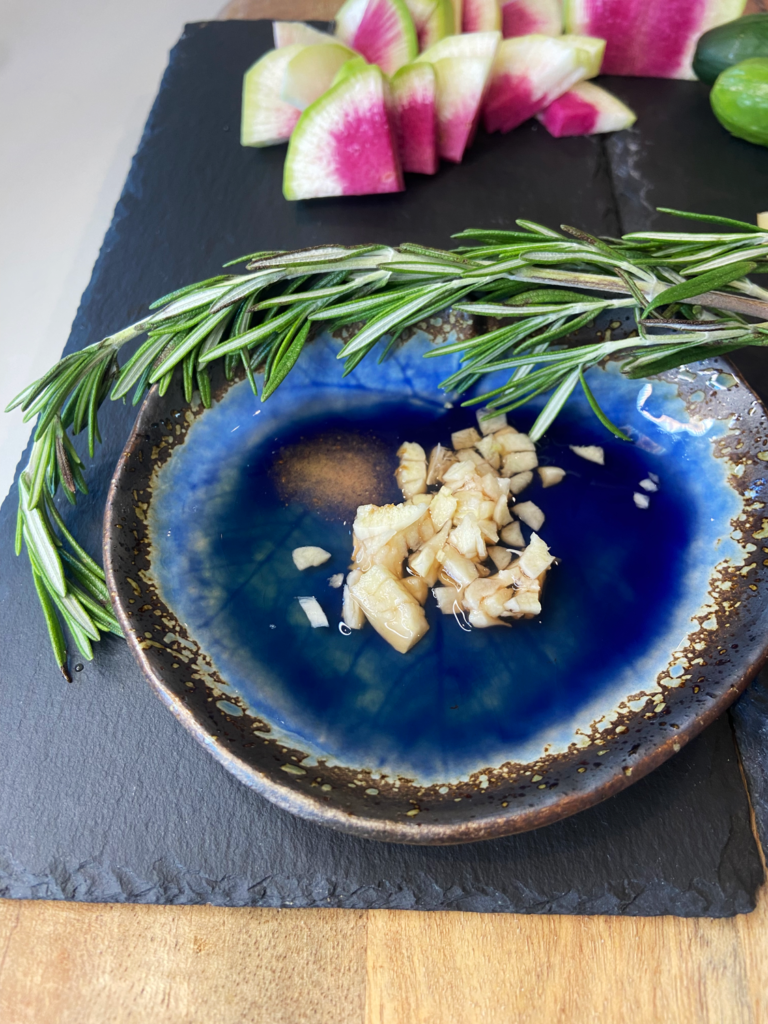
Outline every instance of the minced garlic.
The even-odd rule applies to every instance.
[[[349,629],[361,629],[366,619],[396,650],[406,654],[430,629],[423,608],[431,591],[442,613],[455,615],[463,628],[508,625],[507,620],[539,616],[541,588],[554,559],[538,533],[544,522],[544,514],[533,501],[515,503],[515,496],[529,486],[538,468],[544,487],[558,483],[565,473],[556,467],[540,467],[532,439],[508,426],[505,415],[489,415],[478,412],[478,429],[470,427],[452,434],[452,449],[438,444],[428,456],[417,442],[405,442],[398,451],[400,462],[395,474],[405,500],[400,505],[360,505],[353,526],[353,566],[344,586],[342,619]],[[519,524],[523,522],[534,531],[527,547]]]

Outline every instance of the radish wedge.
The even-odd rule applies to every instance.
[[[246,72],[243,82],[243,90],[241,124],[241,145],[262,147],[281,143],[289,138],[300,116],[300,111],[281,99],[281,91],[286,69],[291,60],[304,48],[300,45],[292,45],[269,51]]]
[[[495,31],[501,29],[501,11],[499,5],[499,0],[464,0],[462,18],[462,32],[467,33],[486,31]]]
[[[566,0],[564,11],[567,32],[606,38],[607,44],[602,71],[607,74],[652,77],[694,79],[692,63],[697,41],[702,34],[712,28],[739,17],[745,5],[743,0],[606,0]]]
[[[417,62],[426,61],[433,64],[440,59],[459,57],[480,57],[493,59],[501,40],[501,34],[497,31],[480,33],[458,34],[447,36],[422,53],[416,58]]]
[[[438,168],[436,103],[436,76],[432,66],[426,62],[407,65],[400,69],[391,81],[391,95],[396,134],[403,171],[427,174],[435,174]]]
[[[581,82],[561,96],[536,116],[553,137],[588,135],[621,130],[631,126],[637,120],[634,112],[616,97],[604,89],[590,82]]]
[[[577,49],[559,38],[540,35],[530,35],[504,40],[500,45],[495,59],[483,112],[486,131],[508,132],[536,114],[586,76],[586,68],[579,62]]]
[[[362,65],[355,73],[341,73],[340,80],[319,99],[302,113],[289,145],[285,163],[283,191],[286,199],[293,200],[330,196],[374,194],[400,191],[404,188],[400,165],[387,113],[385,80],[378,67]]]
[[[532,34],[540,34],[559,37],[563,30],[560,0],[508,0],[501,5],[502,31],[504,38],[508,38]]]
[[[305,46],[291,59],[286,68],[280,98],[300,110],[304,110],[330,88],[340,68],[346,63],[357,56],[351,49],[339,43],[327,44],[323,43]]]
[[[426,49],[447,35],[452,34],[454,30],[454,12],[451,0],[404,0],[413,20],[417,38],[419,51]]]
[[[336,43],[337,41],[331,34],[320,31],[302,22],[273,21],[273,33],[275,48],[279,48],[294,44],[305,45]]]
[[[418,53],[417,37],[412,18],[403,0],[347,0],[336,14],[336,35],[343,42],[357,51],[369,62],[377,65],[388,75],[392,75],[402,66],[412,60]]]
[[[607,42],[602,38],[580,35],[567,34],[559,36],[559,42],[571,45],[576,49],[579,62],[585,69],[585,79],[596,77],[601,71]]]
[[[474,137],[494,58],[501,38],[499,32],[489,32],[448,36],[420,55],[417,62],[425,61],[432,64],[435,71],[437,90],[438,151],[440,157],[453,162],[460,162],[467,147]]]

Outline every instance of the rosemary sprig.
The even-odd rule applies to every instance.
[[[142,321],[64,358],[8,405],[38,419],[30,458],[20,478],[16,552],[26,548],[57,664],[69,679],[63,624],[85,658],[92,657],[92,644],[106,631],[121,634],[109,602],[103,571],[68,532],[54,499],[60,490],[71,503],[87,490],[81,460],[71,438],[85,431],[90,457],[100,436],[97,416],[106,398],[140,401],[154,383],[164,395],[175,374],[180,373],[188,403],[196,390],[205,406],[211,406],[210,364],[221,358],[230,381],[240,365],[257,394],[256,373],[262,374],[261,399],[266,400],[289,374],[314,330],[362,324],[338,352],[347,374],[384,339],[383,359],[405,330],[448,308],[497,319],[500,325],[465,341],[442,345],[426,354],[431,357],[460,352],[460,368],[440,386],[464,394],[491,372],[510,371],[504,385],[466,399],[465,405],[483,404],[498,411],[510,411],[543,394],[550,394],[529,433],[534,440],[542,437],[578,385],[600,423],[617,437],[629,440],[599,407],[585,379],[585,371],[607,358],[622,358],[622,371],[632,377],[644,376],[750,345],[768,345],[768,292],[746,276],[768,270],[768,232],[744,222],[663,209],[667,213],[715,225],[711,232],[635,232],[618,239],[594,236],[565,224],[560,231],[521,219],[515,231],[469,229],[455,236],[460,246],[447,251],[406,243],[399,247],[330,245],[291,252],[260,252],[225,265],[246,264],[242,274],[222,274],[179,289],[153,303]],[[611,309],[631,310],[638,329],[628,337],[579,340],[572,336]],[[121,348],[144,334],[146,339],[122,366],[118,360]]]

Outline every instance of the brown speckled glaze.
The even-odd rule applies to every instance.
[[[687,666],[679,679],[665,674],[603,715],[565,753],[545,755],[534,762],[489,765],[460,784],[423,787],[406,778],[373,781],[368,773],[340,766],[303,767],[306,752],[287,748],[274,737],[269,723],[246,714],[233,716],[218,708],[220,680],[209,658],[160,599],[153,580],[147,524],[154,474],[184,441],[189,426],[204,410],[189,411],[173,386],[163,399],[154,388],[147,398],[114,474],[104,517],[104,552],[109,588],[128,642],[152,686],[173,714],[233,774],[279,806],[305,818],[371,839],[418,844],[448,844],[474,841],[537,828],[577,812],[615,794],[665,761],[726,709],[758,671],[768,653],[768,508],[746,497],[753,481],[768,471],[768,417],[755,394],[735,371],[737,385],[720,391],[702,387],[705,373],[725,366],[715,360],[685,374],[667,373],[692,415],[731,421],[731,432],[714,442],[715,456],[730,461],[732,487],[743,496],[743,510],[732,524],[746,557],[744,567],[721,563],[710,578],[711,607],[702,610],[698,628],[670,660]],[[229,385],[218,378],[213,397],[219,399]]]

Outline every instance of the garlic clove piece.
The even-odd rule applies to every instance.
[[[554,466],[538,467],[538,472],[541,479],[542,487],[547,488],[556,485],[565,477],[565,470]]]
[[[540,530],[545,520],[545,514],[534,502],[528,501],[514,505],[513,510],[516,516],[533,530],[537,531]]]
[[[292,550],[292,558],[296,568],[302,571],[311,567],[316,567],[323,564],[331,558],[331,553],[317,546],[301,546]]]

